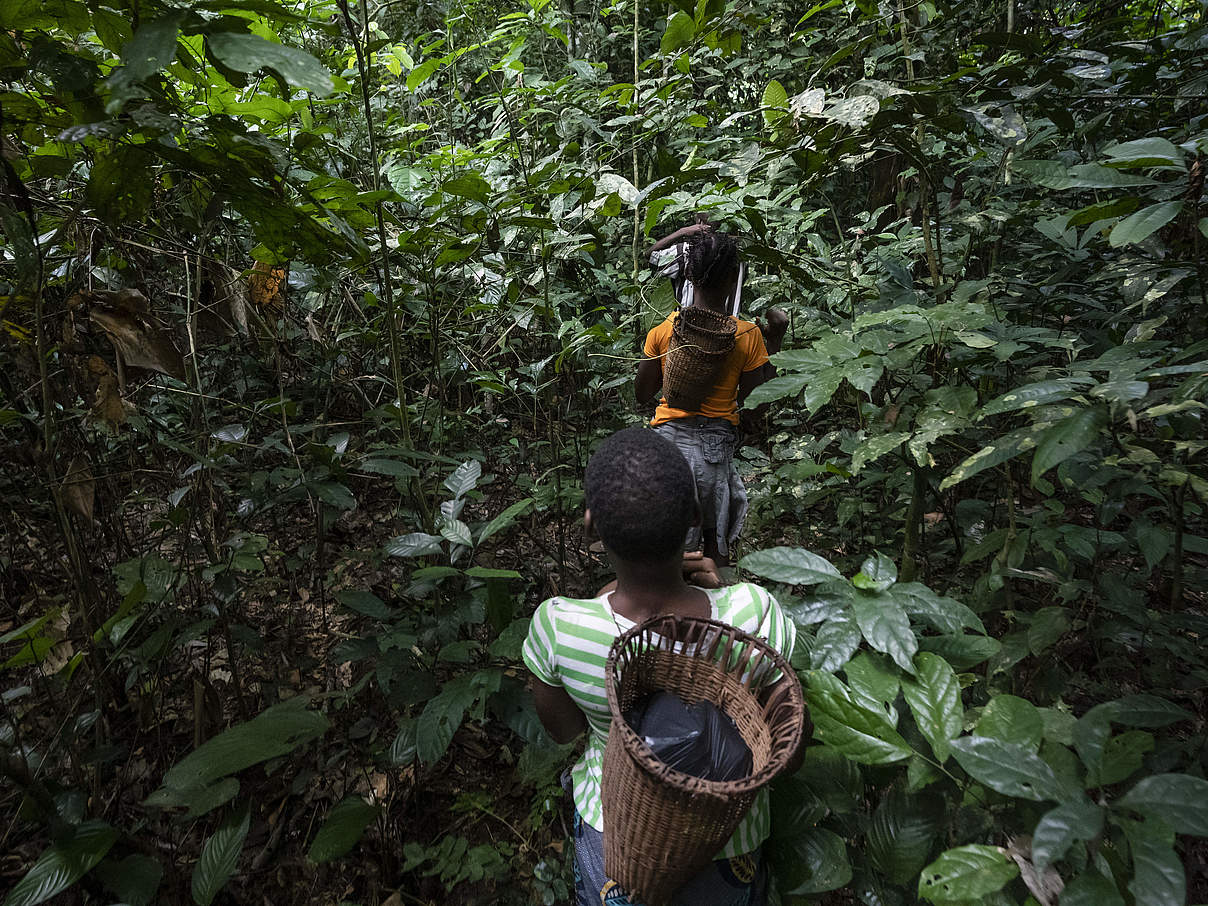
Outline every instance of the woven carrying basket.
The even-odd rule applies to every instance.
[[[648,620],[624,633],[613,643],[606,665],[606,693],[612,721],[604,755],[602,780],[605,874],[646,906],[668,906],[676,890],[717,856],[751,806],[758,791],[782,771],[801,741],[805,720],[803,692],[789,663],[763,640],[719,621],[665,615]],[[672,692],[691,705],[707,699],[731,718],[752,753],[752,773],[744,779],[727,782],[706,781],[672,769],[659,760],[622,716],[645,696],[661,690]],[[767,689],[781,675],[792,680]]]
[[[735,320],[725,314],[707,309],[693,306],[681,310],[675,320],[663,370],[664,395],[670,407],[687,411],[699,410],[713,387],[714,379],[734,347],[737,326]]]

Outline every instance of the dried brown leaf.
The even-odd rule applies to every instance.
[[[86,520],[91,521],[93,517],[95,494],[95,482],[86,456],[82,453],[76,455],[71,462],[60,488],[61,498],[66,507]]]
[[[128,365],[145,368],[185,380],[185,370],[183,358],[172,342],[167,331],[158,327],[144,324],[129,312],[113,309],[94,307],[90,313],[90,319],[102,327],[118,349]]]

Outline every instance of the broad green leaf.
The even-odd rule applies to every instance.
[[[864,652],[859,654],[843,666],[843,671],[852,690],[866,697],[870,700],[889,705],[896,699],[900,684],[898,670],[894,667],[882,656]]]
[[[1112,720],[1123,725],[1132,727],[1159,728],[1195,717],[1189,711],[1156,695],[1142,693],[1123,697],[1107,704]]]
[[[1184,153],[1168,140],[1158,137],[1150,137],[1121,143],[1105,149],[1103,153],[1112,159],[1110,163],[1116,166],[1178,166],[1185,169]]]
[[[481,463],[476,460],[468,460],[456,468],[452,474],[443,482],[443,487],[453,494],[455,498],[460,498],[476,487],[482,471]]]
[[[823,111],[822,116],[839,124],[855,130],[863,129],[880,110],[880,103],[877,98],[866,95],[860,95],[836,101]]]
[[[811,665],[816,671],[833,672],[843,667],[858,648],[861,636],[860,630],[853,616],[848,612],[844,611],[827,620],[817,632],[811,652]]]
[[[1002,848],[973,844],[948,850],[923,870],[919,878],[918,895],[937,904],[967,903],[997,891],[1018,874],[1018,868]]]
[[[140,854],[132,854],[118,862],[107,860],[98,865],[95,871],[105,885],[115,896],[118,900],[131,906],[149,906],[154,900],[163,876],[163,865],[152,857]]]
[[[1142,766],[1145,754],[1153,750],[1155,743],[1152,734],[1139,730],[1131,730],[1109,738],[1103,749],[1103,755],[1095,777],[1096,785],[1109,786],[1125,780]]]
[[[782,607],[799,628],[806,628],[839,616],[849,607],[853,594],[844,581],[839,590],[825,586],[809,591],[803,601],[790,597],[781,598]]]
[[[180,761],[165,774],[163,792],[197,790],[238,771],[271,758],[287,754],[297,747],[325,733],[330,725],[322,714],[307,709],[305,698],[298,698],[269,708],[251,720],[228,729],[204,743]]]
[[[1102,831],[1104,820],[1104,808],[1084,799],[1076,799],[1053,808],[1044,815],[1037,824],[1032,839],[1032,858],[1038,871],[1043,873],[1046,867],[1063,858],[1073,843],[1080,840],[1087,841],[1094,839]]]
[[[1165,823],[1150,821],[1143,824],[1132,822],[1123,823],[1132,855],[1134,877],[1129,886],[1137,904],[1148,906],[1184,906],[1186,899],[1186,876],[1182,860],[1174,848],[1174,837]]]
[[[1011,432],[997,439],[969,457],[957,466],[941,483],[940,490],[944,490],[985,470],[996,466],[1020,454],[1035,448],[1049,427],[1045,424],[1028,426]]]
[[[884,798],[873,814],[867,830],[867,854],[874,868],[895,884],[907,885],[917,877],[940,836],[943,825],[942,801],[932,796],[912,796],[895,789]]]
[[[69,840],[55,844],[44,851],[34,864],[9,892],[2,906],[35,906],[56,896],[68,888],[101,861],[118,838],[118,832],[104,821],[89,820],[75,828]]]
[[[1108,420],[1106,412],[1101,408],[1097,406],[1083,409],[1049,426],[1040,434],[1032,464],[1031,479],[1033,483],[1047,471],[1083,449],[1098,438]]]
[[[332,481],[325,481],[307,485],[317,498],[323,502],[342,510],[354,510],[357,505],[356,499],[346,486],[338,482]]]
[[[1038,755],[1021,745],[984,737],[975,736],[960,738],[951,744],[954,755],[963,769],[976,780],[1003,794],[1037,801],[1052,800],[1062,802],[1073,797],[1073,793],[1060,782],[1050,767]]]
[[[1079,388],[1087,386],[1093,382],[1088,378],[1069,378],[1037,382],[1016,388],[998,397],[985,405],[977,414],[976,421],[992,415],[1035,407],[1068,399],[1079,392]]]
[[[1112,247],[1119,247],[1123,245],[1139,243],[1175,218],[1182,210],[1183,200],[1154,204],[1142,209],[1120,221],[1112,230],[1109,236],[1109,242]]]
[[[389,556],[405,558],[425,556],[442,552],[441,537],[424,533],[412,533],[392,538],[384,545],[383,551]]]
[[[862,591],[881,592],[887,590],[897,581],[897,568],[891,559],[881,553],[877,552],[862,563],[861,570],[852,580],[852,585]]]
[[[353,795],[345,798],[333,807],[308,849],[307,858],[316,863],[323,863],[347,854],[359,840],[368,826],[378,814],[378,808],[365,802],[361,797]]]
[[[776,839],[772,844],[772,856],[775,866],[778,887],[783,895],[796,897],[815,895],[843,887],[851,880],[852,871],[843,839],[831,831],[818,827],[809,827]]]
[[[911,436],[909,432],[897,432],[865,438],[852,454],[852,467],[853,473],[859,473],[863,466],[898,448],[901,444],[909,440]]]
[[[1158,774],[1144,778],[1116,802],[1118,806],[1134,809],[1143,814],[1160,818],[1178,833],[1208,837],[1208,780],[1185,774]]]
[[[968,670],[999,653],[1003,645],[996,639],[983,635],[961,634],[946,634],[937,636],[926,636],[919,640],[920,649],[938,654],[957,670]]]
[[[1017,744],[1033,752],[1038,750],[1043,737],[1044,728],[1040,712],[1027,700],[1011,695],[995,695],[983,709],[974,731],[976,735]]]
[[[695,35],[695,24],[693,17],[682,11],[677,11],[668,22],[660,42],[660,48],[663,54],[673,54],[691,43]]]
[[[379,598],[371,592],[362,590],[347,590],[337,593],[336,597],[338,602],[351,610],[379,620],[390,620],[396,615],[393,609],[389,607]]]
[[[905,671],[912,673],[914,669],[913,658],[918,648],[918,642],[910,626],[909,620],[902,608],[887,594],[859,595],[853,602],[853,612],[861,632],[871,647],[887,654]]]
[[[914,657],[915,676],[902,677],[903,694],[912,711],[917,725],[930,745],[937,760],[942,764],[950,754],[950,742],[960,736],[963,724],[963,710],[961,704],[959,683],[952,668],[941,656],[921,650]]]
[[[1078,165],[1068,169],[1058,161],[1042,160],[1018,160],[1011,163],[1012,169],[1040,185],[1058,190],[1071,189],[1107,189],[1127,187],[1156,185],[1155,181],[1147,178],[1128,175],[1117,170],[1095,164]]]
[[[446,752],[454,734],[461,724],[468,709],[478,700],[498,690],[501,676],[499,670],[481,670],[473,674],[463,674],[446,683],[439,694],[427,702],[416,723],[416,737],[417,753],[421,761],[430,764],[440,759]]]
[[[744,408],[750,409],[789,396],[794,396],[811,383],[811,378],[806,375],[779,375],[755,387],[744,401]]]
[[[209,906],[217,895],[234,874],[250,825],[250,807],[246,804],[232,812],[205,843],[200,857],[193,870],[191,881],[192,899],[200,906]]]
[[[239,72],[252,73],[264,68],[275,71],[290,84],[320,96],[330,95],[334,89],[334,80],[326,67],[311,55],[299,49],[269,41],[257,35],[247,33],[213,32],[206,37],[209,49],[224,65]]]
[[[807,695],[817,738],[851,760],[863,764],[890,764],[905,760],[913,752],[884,714],[847,700],[833,693],[811,687]]]
[[[133,37],[122,49],[122,66],[111,73],[107,80],[112,93],[105,110],[111,114],[119,112],[127,101],[138,94],[136,85],[169,65],[176,56],[179,29],[183,14],[179,12],[172,12],[139,26]]]
[[[776,547],[748,554],[739,561],[740,568],[767,579],[793,585],[816,585],[835,578],[842,578],[839,570],[821,556],[800,548]]]
[[[534,503],[534,498],[526,497],[510,506],[497,516],[488,522],[481,532],[478,541],[479,545],[483,544],[486,540],[501,531],[505,530],[515,523],[518,517],[524,514]]]
[[[442,192],[476,201],[485,204],[490,196],[491,186],[483,176],[476,172],[470,171],[443,182],[440,187]],[[474,481],[467,489],[472,489],[481,473],[481,464],[474,460],[470,460],[461,465],[444,485],[452,490],[449,484],[461,471],[461,478],[456,480],[468,479],[472,473]],[[478,471],[473,471],[476,465]]]
[[[417,735],[416,720],[412,718],[407,718],[400,721],[399,729],[389,750],[388,755],[391,764],[397,766],[404,766],[413,763],[417,756]]]
[[[596,181],[596,190],[598,195],[610,194],[615,193],[626,205],[634,205],[639,202],[641,193],[628,179],[618,173],[611,172],[601,174]]]
[[[1060,906],[1124,906],[1124,901],[1115,884],[1094,870],[1088,867],[1083,873],[1070,882],[1060,896]]]
[[[415,67],[409,72],[405,83],[408,91],[414,92],[421,85],[443,64],[444,58],[436,57],[427,60]]]
[[[788,113],[788,95],[782,84],[773,78],[767,85],[763,93],[761,107],[765,125],[769,128],[776,128],[780,122],[786,118]]]
[[[469,547],[473,545],[473,539],[469,528],[463,521],[454,519],[447,521],[441,526],[440,530],[441,536],[454,544]]]
[[[980,619],[971,609],[956,600],[938,595],[926,586],[919,583],[898,583],[892,586],[887,592],[900,604],[909,616],[917,617],[942,634],[960,634],[966,627],[984,635],[985,629]]]

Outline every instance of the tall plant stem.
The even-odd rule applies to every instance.
[[[374,206],[379,245],[380,284],[385,301],[392,377],[395,387],[400,426],[405,445],[414,450],[407,399],[402,377],[401,354],[397,313],[394,299],[382,200],[378,200]],[[372,184],[375,193],[380,192],[381,178],[376,136],[371,106],[368,72],[363,48],[352,20],[347,0],[337,0],[356,58],[361,87],[362,101],[370,152]],[[431,516],[419,478],[413,478],[411,485],[413,502],[425,524],[430,527]],[[368,16],[366,0],[362,0],[360,9],[363,29],[368,32]]]
[[[640,68],[639,45],[640,23],[640,0],[634,0],[633,37],[632,46],[633,80],[633,104],[635,116],[632,155],[632,181],[635,189],[639,188],[639,180],[638,143],[640,131],[640,123],[636,118],[639,114],[639,84]],[[639,254],[640,206],[635,203],[634,210],[631,250],[632,254],[632,276],[636,285],[640,269]]]

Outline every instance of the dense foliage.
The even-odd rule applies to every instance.
[[[607,573],[579,529],[582,465],[599,436],[640,419],[629,386],[642,332],[674,303],[643,263],[643,248],[700,209],[744,237],[750,315],[777,304],[792,317],[777,376],[749,398],[741,465],[754,501],[739,569],[772,585],[799,625],[798,666],[816,729],[802,772],[780,783],[771,853],[779,902],[1170,906],[1208,900],[1208,662],[1200,646],[1207,630],[1208,205],[1208,6],[1196,0],[1073,3],[823,0],[808,9],[776,0],[509,4],[238,0],[0,0],[0,354],[0,487],[8,504],[0,560],[0,804],[4,906],[80,902],[568,903],[569,868],[558,774],[573,752],[548,741],[536,721],[517,654],[534,603],[553,593],[591,594]]]

